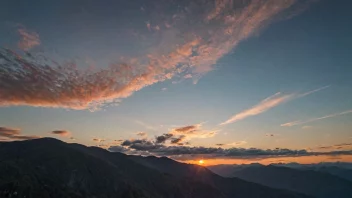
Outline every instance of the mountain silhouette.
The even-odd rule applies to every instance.
[[[310,170],[302,170],[279,166],[269,165],[267,166],[255,164],[250,165],[241,165],[237,166],[231,165],[212,166],[208,168],[214,172],[225,177],[235,177],[268,186],[273,188],[284,189],[295,191],[321,198],[352,198],[352,182],[347,180],[327,173]]]
[[[307,164],[298,164],[294,163],[284,164],[274,164],[277,166],[281,166],[298,169],[301,170],[313,170],[315,171],[328,173],[345,179],[352,181],[352,163],[340,162],[331,162],[329,163]]]
[[[112,197],[131,198],[233,198],[245,197],[280,198],[304,198],[308,196],[284,190],[278,190],[238,179],[223,178],[200,166],[180,163],[167,158],[145,157],[130,156],[120,153],[115,153],[96,147],[88,147],[77,144],[69,144],[52,138],[43,138],[32,140],[0,143],[0,197],[22,197],[33,198],[44,197],[57,198],[61,197],[76,198],[84,197],[93,198],[108,198]]]
[[[265,186],[250,182],[245,181],[241,179],[235,178],[225,178],[213,173],[205,167],[197,165],[188,164],[182,163],[177,162],[171,159],[164,157],[159,158],[152,156],[147,157],[135,156],[130,156],[131,159],[146,166],[157,170],[161,172],[169,174],[177,178],[183,178],[192,179],[204,183],[208,184],[224,193],[225,197],[273,197],[300,197],[305,195],[299,195],[289,191],[269,188]]]

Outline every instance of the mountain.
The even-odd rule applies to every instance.
[[[267,198],[285,197],[306,198],[307,196],[283,190],[278,190],[237,179],[223,178],[200,166],[183,164],[166,158],[140,157],[129,156],[121,153],[115,153],[96,147],[88,147],[77,144],[68,144],[58,140],[49,138],[42,138],[33,140],[13,142],[0,142],[0,197],[24,197],[31,198],[44,197],[57,198],[61,197],[74,198],[108,198],[112,197],[135,198],[220,198],[258,197]],[[174,171],[177,175],[169,173]],[[162,167],[169,171],[163,171]]]
[[[247,197],[245,198],[254,197],[259,197],[263,198],[268,197],[274,198],[275,197],[283,197],[287,198],[292,197],[305,197],[305,195],[301,194],[300,195],[286,190],[282,190],[269,188],[265,186],[250,182],[245,181],[241,179],[235,178],[225,178],[213,173],[205,167],[196,165],[181,163],[175,161],[171,159],[164,157],[159,158],[152,156],[147,157],[135,156],[128,156],[133,160],[148,167],[173,176],[177,178],[183,178],[192,179],[204,183],[208,184],[224,193],[225,197]]]
[[[308,170],[300,170],[286,167],[269,165],[270,166],[258,165],[241,165],[239,166],[223,165],[221,166],[217,166],[207,167],[211,170],[223,176],[231,177],[235,177],[268,186],[273,188],[284,189],[295,191],[321,198],[352,198],[352,182],[327,173]]]
[[[273,164],[271,165],[279,166],[283,166],[293,168],[299,168],[308,167],[306,168],[313,167],[317,168],[328,167],[336,167],[344,169],[352,169],[352,163],[344,162],[322,162],[318,163],[308,164],[290,163],[279,163]]]
[[[315,171],[328,173],[332,175],[338,176],[338,177],[346,179],[352,182],[352,169],[346,169],[335,166],[323,166],[321,167],[303,167],[300,169],[305,170],[313,170]]]
[[[89,197],[113,197],[140,198],[168,197],[173,198],[182,197],[186,197],[190,198],[195,197],[222,197],[222,193],[208,185],[190,180],[178,179],[162,174],[157,171],[143,166],[129,159],[126,155],[118,153],[111,153],[103,149],[95,147],[87,147],[76,144],[69,144],[53,139],[38,139],[28,141],[5,143],[0,143],[0,197],[10,197],[9,195],[17,194],[18,197]]]
[[[223,164],[211,166],[206,167],[213,172],[223,177],[235,177],[232,175],[236,172],[249,167],[261,167],[264,165],[257,163],[254,163],[250,164]]]
[[[334,163],[328,163],[308,164],[298,164],[294,163],[284,164],[274,164],[277,166],[281,166],[298,169],[301,170],[313,170],[315,171],[328,173],[345,179],[352,181],[352,163],[336,162]]]

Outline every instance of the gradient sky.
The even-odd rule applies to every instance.
[[[173,0],[71,1],[15,1],[5,0],[0,8],[0,141],[28,139],[38,137],[55,137],[64,141],[92,145],[123,151],[127,153],[163,155],[184,161],[195,162],[203,157],[210,164],[225,163],[274,162],[288,162],[351,161],[352,149],[352,56],[352,29],[350,9],[352,2],[345,0],[328,1],[288,0],[247,1],[231,0]],[[179,146],[180,151],[169,151]],[[278,153],[276,148],[287,149]]]

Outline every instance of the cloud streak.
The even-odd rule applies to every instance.
[[[229,146],[236,147],[241,146],[247,144],[247,141],[238,141],[234,142],[227,144]]]
[[[303,97],[314,93],[317,92],[318,92],[322,90],[326,89],[330,87],[330,85],[326,86],[325,86],[314,90],[303,93],[301,94],[297,94],[299,95],[296,97],[300,98],[298,97]]]
[[[352,150],[352,143],[339,143],[341,144],[337,144],[328,146],[320,146],[315,149],[324,150]]]
[[[215,144],[216,146],[223,147],[237,147],[247,144],[247,141],[241,140],[243,141],[238,141],[230,143],[225,144],[223,143]]]
[[[23,55],[4,49],[0,51],[0,106],[18,106],[23,105],[39,107],[64,108],[79,110],[88,109],[93,111],[105,106],[118,103],[124,98],[128,97],[145,87],[179,76],[185,76],[194,78],[194,82],[209,71],[213,70],[217,61],[236,47],[239,42],[246,39],[268,24],[277,16],[294,5],[297,1],[293,0],[282,1],[270,0],[266,1],[256,0],[246,2],[229,0],[217,2],[215,6],[210,1],[206,0],[199,5],[194,1],[188,5],[184,5],[187,11],[183,11],[172,16],[161,16],[156,18],[169,18],[173,24],[164,29],[155,21],[150,20],[147,25],[152,23],[162,42],[140,56],[126,61],[113,64],[106,68],[94,69],[80,69],[75,63],[68,61],[63,64],[42,55],[38,56],[31,54]],[[20,44],[21,49],[27,50],[40,44],[39,36],[35,33],[20,28],[19,32],[22,37]],[[148,29],[153,29],[151,24]]]
[[[4,138],[3,141],[23,140],[27,140],[41,138],[38,136],[33,136],[21,135],[20,130],[20,129],[5,127],[0,127],[0,137],[2,137]]]
[[[265,112],[270,109],[290,100],[293,96],[294,95],[282,95],[281,93],[277,93],[272,96],[269,97],[262,101],[258,104],[252,107],[233,116],[229,119],[219,125],[224,125],[239,121],[251,116],[254,116]]]
[[[331,118],[344,115],[352,113],[352,110],[347,110],[347,111],[331,114],[320,117],[314,118],[308,120],[298,121],[286,122],[288,123],[281,124],[281,126],[285,127],[289,127],[297,125],[300,125],[308,123],[317,121],[329,118]]]
[[[72,134],[68,131],[64,130],[54,130],[56,131],[52,131],[51,133],[57,135],[65,137],[69,136]]]
[[[105,142],[105,139],[99,138],[93,138],[92,141],[100,143]]]
[[[307,92],[303,93],[283,94],[279,92],[265,99],[256,105],[233,116],[224,122],[219,125],[225,125],[239,121],[249,117],[258,115],[267,111],[273,108],[290,100],[300,98],[317,92],[325,89],[329,87],[330,86],[326,86]]]

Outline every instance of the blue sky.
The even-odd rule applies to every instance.
[[[235,147],[269,149],[279,148],[317,150],[322,146],[347,145],[336,150],[351,151],[352,133],[352,93],[351,63],[352,37],[350,2],[321,0],[316,2],[304,1],[255,1],[242,5],[238,1],[212,1],[204,0],[202,6],[198,6],[200,1],[182,1],[167,4],[160,1],[118,1],[105,2],[81,1],[74,3],[67,1],[58,3],[43,1],[14,3],[7,0],[0,9],[0,44],[2,48],[8,48],[25,57],[24,51],[37,55],[42,55],[63,65],[69,61],[75,61],[81,73],[92,66],[97,71],[109,66],[124,63],[132,67],[133,75],[119,65],[115,83],[106,92],[102,91],[103,84],[95,83],[94,89],[85,84],[83,88],[98,93],[91,98],[67,91],[55,99],[42,88],[53,88],[41,81],[39,87],[33,81],[7,84],[0,87],[0,128],[21,129],[21,134],[44,137],[55,137],[70,142],[76,142],[88,145],[116,146],[114,140],[146,139],[151,141],[157,136],[167,133],[183,136],[175,130],[187,126],[195,126],[195,132],[185,132],[184,142],[188,146],[216,147],[220,146],[226,148]],[[146,75],[153,74],[152,78],[144,78],[132,86],[131,91],[122,91],[114,86],[131,81],[141,69]],[[8,82],[4,71],[0,76],[0,83]],[[51,134],[55,130],[67,131],[66,135]],[[97,76],[98,80],[111,79],[104,74]],[[277,5],[277,9],[264,9],[264,5],[271,6]],[[1,67],[15,67],[15,61]],[[147,136],[139,137],[136,132],[145,132]],[[76,100],[92,102],[77,105]],[[76,80],[66,81],[75,87]],[[112,106],[108,98],[117,100]],[[92,139],[105,139],[98,143]],[[95,107],[93,112],[87,109]],[[25,88],[32,86],[31,91]],[[30,74],[22,73],[22,77]],[[223,7],[221,2],[228,6]]]

